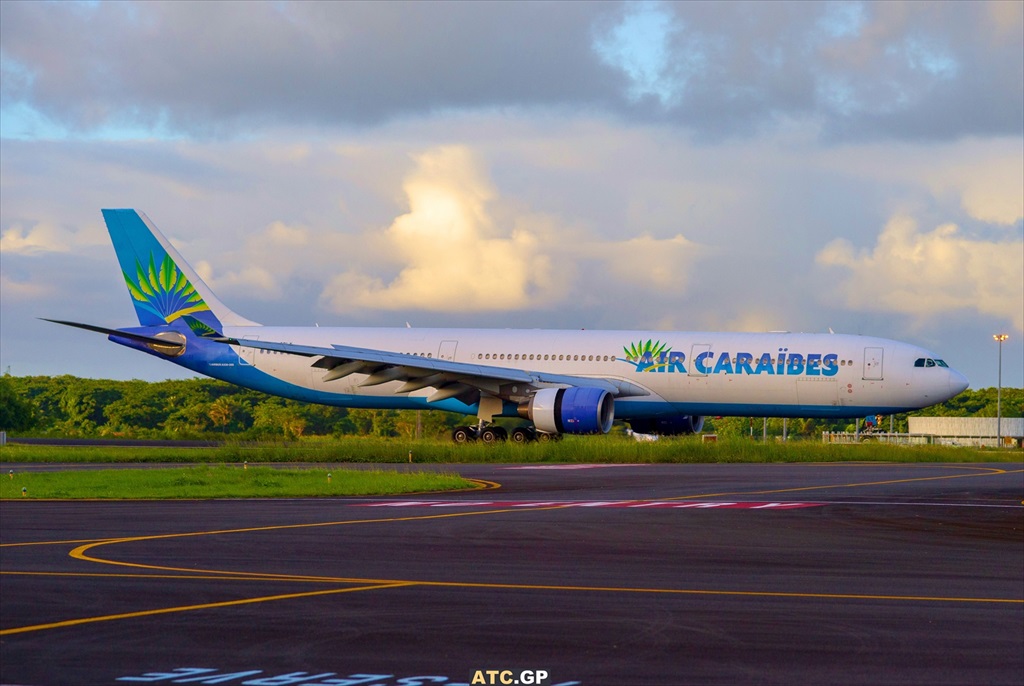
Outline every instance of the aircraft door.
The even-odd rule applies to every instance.
[[[711,344],[694,344],[691,348],[691,355],[689,359],[688,375],[693,376],[707,377],[709,368],[708,363],[710,358],[706,355],[698,361],[699,356],[709,352],[711,347]]]
[[[438,351],[437,358],[443,360],[454,361],[458,342],[454,340],[445,340],[440,343]]]
[[[880,347],[866,347],[864,350],[863,375],[863,380],[883,380],[883,363],[884,349]]]
[[[256,352],[255,348],[243,346],[233,346],[235,349],[239,357],[239,364],[245,366],[255,366],[256,362],[255,358]],[[259,340],[259,336],[245,336],[242,340]]]

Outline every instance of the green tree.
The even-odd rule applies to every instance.
[[[395,413],[394,424],[394,430],[397,435],[409,439],[416,439],[418,426],[421,438],[439,438],[449,435],[454,427],[463,419],[458,415],[446,412],[431,410],[402,410]],[[472,418],[469,423],[476,424],[476,418]]]
[[[21,392],[12,381],[10,375],[0,376],[0,430],[9,431],[20,431],[32,428],[36,422],[36,411],[34,403]]]
[[[152,384],[137,380],[119,383],[120,397],[108,403],[101,409],[106,422],[102,432],[130,436],[149,434],[159,430],[171,409],[165,394],[159,384]]]
[[[60,396],[60,408],[65,419],[57,425],[65,434],[76,436],[95,434],[98,425],[104,422],[102,409],[99,405],[95,385],[92,380],[78,379],[66,386]]]
[[[389,437],[398,435],[397,426],[397,412],[393,410],[367,409],[349,409],[348,418],[355,429],[354,433],[361,435],[371,435],[381,437]]]
[[[227,431],[228,427],[237,423],[236,419],[241,408],[237,400],[230,396],[221,396],[208,405],[207,415],[214,426],[219,427],[222,432]]]
[[[171,412],[162,423],[163,433],[178,437],[190,436],[199,437],[212,429],[212,425],[209,415],[210,402],[195,402],[183,406]]]
[[[306,424],[305,420],[295,408],[287,405],[279,398],[269,398],[257,406],[253,412],[253,433],[262,436],[279,436],[292,441],[303,435]]]

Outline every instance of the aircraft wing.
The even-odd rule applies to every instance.
[[[617,397],[650,395],[649,391],[628,381],[611,378],[565,375],[514,368],[480,365],[365,348],[332,344],[330,348],[269,341],[231,338],[220,340],[229,344],[315,358],[310,366],[324,370],[323,382],[328,382],[356,374],[369,375],[358,385],[365,387],[396,381],[404,382],[396,393],[406,393],[433,387],[436,391],[426,399],[429,403],[454,397],[475,402],[481,393],[516,401],[526,400],[536,390],[547,387],[593,387],[602,389]]]

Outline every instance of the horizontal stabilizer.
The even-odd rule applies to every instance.
[[[161,338],[122,331],[88,324],[59,320],[55,320],[44,318],[39,318],[45,321],[83,329],[118,337],[143,343],[161,346],[162,348],[179,349],[184,348],[184,344],[171,341]]]

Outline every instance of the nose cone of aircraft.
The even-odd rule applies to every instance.
[[[953,369],[949,369],[949,390],[951,398],[961,393],[969,387],[969,381],[963,374]]]

